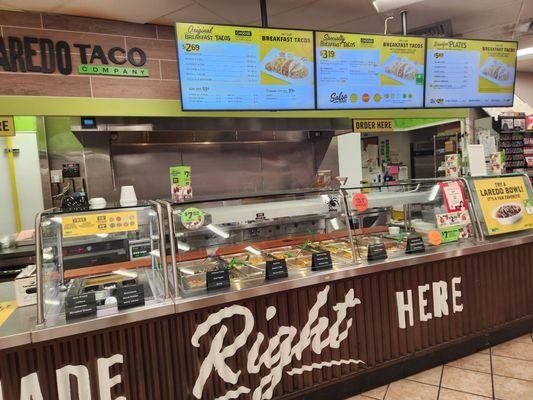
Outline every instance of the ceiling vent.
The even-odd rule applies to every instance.
[[[410,35],[421,36],[444,37],[453,37],[452,26],[451,20],[447,20],[439,22],[433,24],[417,28],[413,30],[409,30],[408,33]]]

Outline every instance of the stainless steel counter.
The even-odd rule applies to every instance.
[[[424,254],[406,255],[402,253],[385,260],[373,262],[364,261],[360,264],[352,265],[321,272],[303,271],[292,272],[287,279],[260,285],[253,281],[237,285],[224,291],[187,298],[177,298],[153,306],[125,311],[115,315],[95,319],[83,320],[60,326],[45,328],[37,328],[35,324],[35,307],[18,308],[0,328],[0,350],[2,349],[74,335],[148,319],[186,312],[203,308],[307,286],[322,284],[342,279],[425,263],[484,252],[533,242],[533,234],[529,232],[481,242],[470,241],[459,243],[452,243],[433,248],[428,248]],[[0,301],[14,299],[13,283],[1,283],[0,288]]]

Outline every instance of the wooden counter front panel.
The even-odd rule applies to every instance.
[[[270,357],[266,356],[268,341],[276,336],[280,328],[286,332],[280,339],[290,363],[281,370],[281,381],[273,387],[273,398],[295,397],[304,390],[333,383],[337,379],[354,376],[361,371],[388,364],[448,342],[452,347],[455,339],[484,334],[508,324],[533,317],[533,245],[529,244],[480,254],[420,265],[298,289],[221,306],[144,322],[0,353],[0,375],[4,399],[19,399],[21,378],[37,371],[41,390],[45,400],[57,400],[56,370],[67,365],[83,365],[88,367],[92,399],[99,399],[97,358],[121,354],[124,358],[123,363],[110,368],[109,377],[119,373],[123,382],[113,388],[111,399],[123,394],[128,400],[181,399],[201,399],[232,398],[227,393],[240,387],[245,393],[239,399],[262,398],[271,398],[267,393],[268,385],[260,390],[261,383],[279,364],[279,344],[273,345]],[[447,293],[449,314],[420,323],[419,286],[430,285],[424,296],[427,301],[426,312],[435,313],[432,282],[447,282]],[[324,333],[314,336],[316,347],[324,347],[318,354],[312,350],[313,343],[306,343],[305,325],[320,293],[328,288],[326,303],[318,309],[318,318],[323,318]],[[209,374],[204,385],[197,386],[196,397],[192,394],[203,363],[211,351],[215,351],[217,334],[226,355],[218,355],[218,372],[211,368],[205,369]],[[406,314],[406,330],[399,327],[397,293],[411,290],[414,325],[410,326]],[[247,322],[251,329],[242,344],[231,350],[231,346],[246,327],[245,317],[231,313],[240,312],[253,318]],[[338,333],[348,330],[344,339],[333,329],[343,303],[355,303],[360,300],[360,304],[346,307],[346,315],[338,327]],[[253,345],[260,332],[265,338],[258,350],[257,359],[251,356]],[[202,333],[198,329],[207,319],[221,317]],[[229,379],[230,371],[239,374],[235,384],[223,381],[219,374]],[[291,375],[287,372],[302,367],[310,371]],[[253,372],[253,365],[262,357],[263,362],[258,371]],[[297,343],[302,340],[301,359],[297,359]],[[198,330],[198,348],[193,345],[191,339]],[[452,285],[453,277],[461,277],[461,284]],[[78,399],[74,384],[71,399]],[[296,336],[291,340],[286,339],[291,331]],[[347,296],[353,288],[355,300]],[[356,364],[350,361],[362,360],[366,364]],[[321,369],[311,367],[325,362]],[[230,368],[227,373],[222,372],[226,364]],[[455,288],[456,313],[453,306]],[[317,320],[310,328],[317,329]],[[251,359],[252,369],[247,366]]]

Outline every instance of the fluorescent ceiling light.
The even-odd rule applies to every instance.
[[[373,0],[373,4],[377,12],[380,13],[386,12],[403,7],[416,3],[423,1],[424,0]]]
[[[533,55],[533,47],[527,47],[529,48],[519,49],[517,52],[517,57],[523,57],[531,55]]]

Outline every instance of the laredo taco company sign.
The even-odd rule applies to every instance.
[[[149,69],[143,68],[147,59],[147,55],[141,48],[133,47],[127,50],[121,47],[105,48],[97,44],[75,43],[71,46],[65,41],[52,41],[52,39],[31,37],[26,36],[22,38],[13,36],[0,37],[0,68],[7,72],[26,72],[50,74],[57,72],[63,75],[71,75],[75,67],[79,74],[92,75],[104,75],[138,77],[149,77]]]

